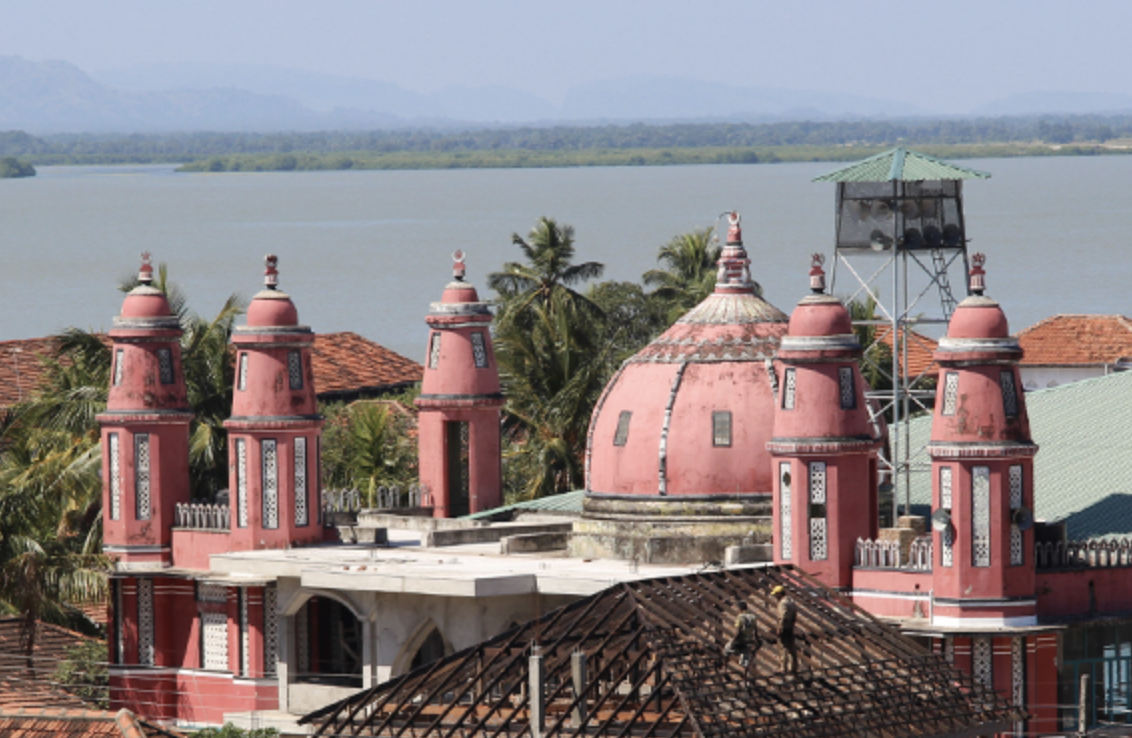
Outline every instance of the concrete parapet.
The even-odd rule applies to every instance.
[[[385,527],[359,526],[338,526],[339,539],[344,543],[351,544],[364,544],[388,546],[388,531]]]
[[[725,548],[723,562],[725,567],[730,567],[755,563],[769,562],[773,560],[773,553],[771,544],[756,544],[754,545],[733,545]]]
[[[512,554],[533,553],[564,550],[567,548],[570,532],[553,532],[551,533],[530,533],[506,536],[501,539],[501,554],[507,555]]]
[[[471,527],[443,530],[427,530],[422,533],[422,546],[431,547],[497,542],[504,538],[527,534],[569,533],[572,529],[572,523],[530,524],[497,524],[491,526]]]

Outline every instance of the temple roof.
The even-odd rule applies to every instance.
[[[316,726],[315,735],[411,735],[422,738],[462,735],[521,736],[531,729],[531,648],[542,654],[544,707],[542,737],[651,735],[724,738],[731,736],[930,736],[986,734],[1006,730],[1020,715],[993,691],[839,597],[793,567],[765,567],[666,577],[618,584],[502,634],[307,715],[299,722]],[[768,594],[775,585],[784,585],[798,607],[796,635],[802,668],[795,677],[776,672],[780,649],[773,637],[777,603]],[[736,660],[723,657],[722,649],[734,633],[739,600],[747,600],[767,643],[757,654],[757,671],[749,680]],[[585,653],[588,677],[576,688],[571,666],[574,652]]]
[[[814,182],[868,182],[985,179],[991,176],[987,173],[963,167],[901,147],[897,147],[814,178]]]

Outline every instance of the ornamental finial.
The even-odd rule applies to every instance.
[[[742,244],[742,238],[740,222],[741,218],[737,211],[732,211],[728,216],[729,228],[727,238],[727,244]]]
[[[820,253],[814,253],[811,258],[810,281],[811,290],[816,294],[823,294],[826,286],[825,279],[825,273],[822,267],[826,258]]]
[[[985,273],[983,266],[986,260],[985,254],[981,253],[975,253],[971,259],[973,266],[970,271],[970,280],[969,293],[981,296],[984,292],[986,287],[985,280]]]
[[[458,249],[452,255],[454,263],[453,266],[453,274],[456,281],[463,282],[466,274],[466,267],[465,260],[466,256],[463,251]]]
[[[138,281],[144,285],[150,285],[153,281],[153,268],[151,262],[151,253],[147,251],[141,253],[141,265],[139,270]]]
[[[269,254],[265,256],[265,270],[264,283],[268,290],[275,290],[278,285],[278,272],[277,268],[278,258],[275,254]]]

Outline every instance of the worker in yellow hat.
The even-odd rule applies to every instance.
[[[781,667],[783,673],[797,674],[798,659],[794,633],[798,607],[782,585],[777,585],[771,591],[771,595],[778,600],[777,609],[777,623],[779,644],[782,646]]]

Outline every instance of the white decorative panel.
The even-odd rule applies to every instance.
[[[796,380],[796,372],[795,368],[787,368],[785,371],[785,385],[783,397],[783,409],[792,410],[795,406]]]
[[[142,665],[153,666],[155,662],[154,609],[153,583],[152,579],[138,579],[137,583],[138,629],[138,663]]]
[[[279,631],[277,610],[278,598],[276,584],[272,583],[264,587],[263,615],[264,619],[263,630],[263,644],[264,674],[273,677],[276,673],[278,654]]]
[[[297,526],[305,526],[309,523],[308,514],[307,451],[306,437],[297,437],[294,441],[293,451],[294,455],[294,466],[295,522]]]
[[[1025,672],[1024,651],[1025,637],[1013,637],[1011,643],[1012,685],[1012,703],[1019,708],[1025,708]],[[1024,736],[1024,722],[1016,722],[1014,726],[1016,736]]]
[[[270,439],[264,439],[261,446],[262,454],[262,467],[263,527],[267,529],[279,528],[278,473],[276,440]]]
[[[113,379],[113,385],[118,386],[121,384],[123,376],[123,357],[124,351],[118,348],[115,352]]]
[[[150,443],[149,434],[136,434],[134,438],[135,442],[135,487],[136,519],[141,520],[148,520],[151,516],[151,502],[150,455]]]
[[[975,681],[989,688],[993,688],[993,662],[992,641],[991,637],[973,637],[972,642],[972,674]]]
[[[1020,465],[1013,465],[1009,467],[1009,488],[1010,510],[1017,510],[1023,506],[1023,467]]]
[[[789,462],[781,462],[779,466],[780,488],[780,507],[779,511],[781,539],[780,544],[780,554],[782,558],[787,560],[792,558],[792,526],[791,503],[791,475],[790,470],[791,466]]]
[[[977,567],[989,567],[991,562],[990,497],[990,467],[980,466],[972,468],[972,555],[973,565]]]
[[[957,409],[959,376],[958,372],[947,372],[945,375],[945,381],[942,412],[942,415],[947,416],[955,415]]]
[[[486,368],[488,364],[486,351],[484,337],[482,332],[474,332],[470,334],[473,352],[474,363],[476,368]]]
[[[201,617],[203,652],[203,668],[207,670],[227,671],[229,667],[228,662],[228,646],[227,617],[226,613],[208,612],[202,612]]]
[[[174,379],[173,364],[171,352],[170,348],[159,348],[156,353],[158,358],[159,368],[159,375],[161,384],[174,384]]]
[[[309,615],[310,599],[299,611],[295,616],[296,654],[299,674],[310,673],[309,623]]]
[[[1000,384],[1003,397],[1003,403],[1004,413],[1006,417],[1014,417],[1018,415],[1018,401],[1013,371],[1004,371],[1000,373]]]
[[[248,508],[247,469],[247,458],[246,439],[238,437],[235,441],[237,462],[236,477],[236,488],[237,523],[238,527],[248,527]]]
[[[1017,510],[1023,506],[1023,467],[1019,465],[1011,465],[1009,469],[1009,504],[1012,511]],[[1020,566],[1024,564],[1024,534],[1018,525],[1012,523],[1010,527],[1010,565],[1015,566]]]
[[[436,369],[439,363],[441,343],[441,333],[438,331],[434,331],[430,339],[430,343],[428,365],[430,369]]]
[[[854,409],[856,406],[856,401],[854,379],[854,373],[852,367],[842,367],[838,369],[839,379],[839,384],[840,404],[842,409]]]
[[[109,433],[108,438],[109,472],[110,500],[110,518],[115,521],[121,518],[121,470],[119,433]]]
[[[827,475],[825,462],[810,462],[808,466],[810,507],[810,560],[824,560],[828,558],[827,519],[824,514],[815,514],[815,506],[825,506],[827,499],[826,490],[826,481]],[[816,508],[824,513],[824,507]]]
[[[827,500],[826,495],[826,462],[810,462],[809,468],[810,504],[825,504]]]
[[[246,390],[248,369],[248,357],[247,353],[240,353],[238,364],[237,390],[242,391]]]
[[[953,504],[952,467],[944,466],[939,468],[940,509],[952,510]],[[953,562],[954,528],[950,525],[941,533],[941,564],[945,567],[951,567]]]
[[[814,517],[810,519],[810,559],[815,561],[820,560],[824,560],[828,558],[827,532],[827,522],[826,518]]]
[[[288,351],[288,369],[289,385],[291,390],[301,390],[303,387],[303,377],[301,353],[298,350]]]
[[[241,650],[240,673],[246,677],[251,676],[250,661],[250,637],[248,603],[248,588],[244,587],[239,589],[240,609],[240,642]]]

